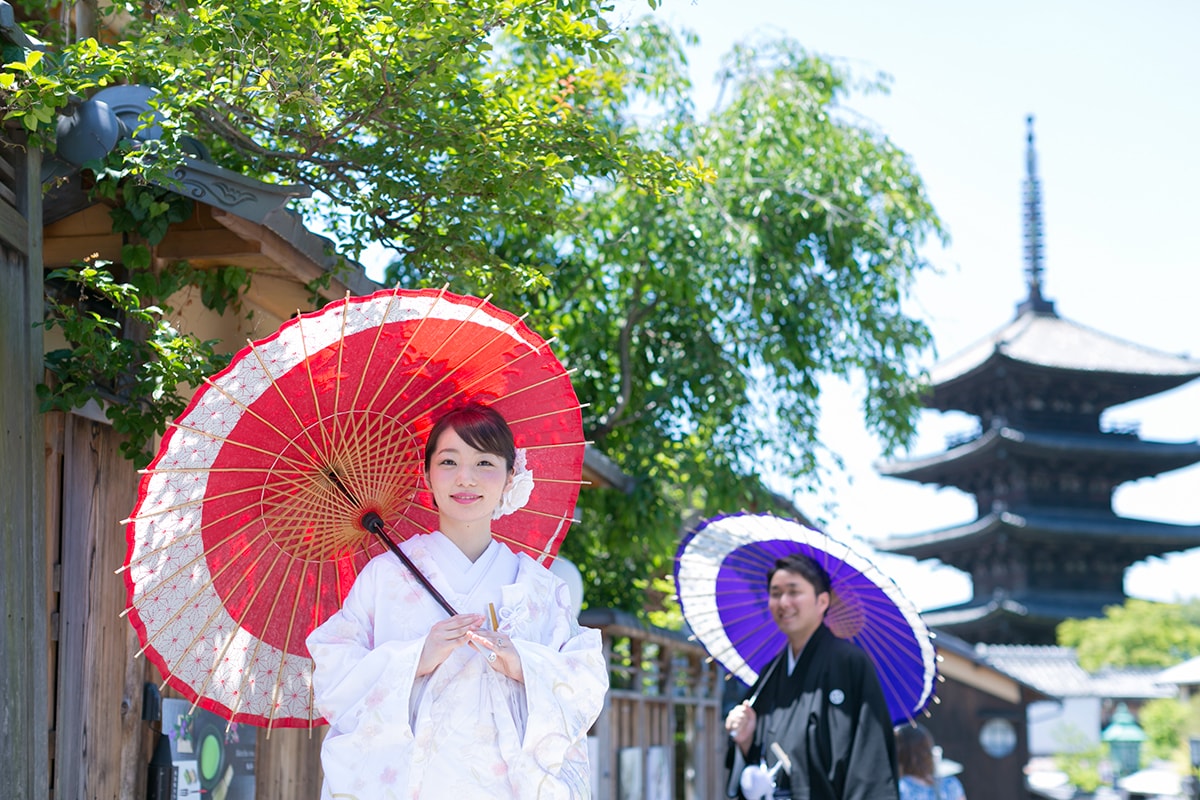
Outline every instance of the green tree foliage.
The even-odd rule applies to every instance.
[[[1200,737],[1200,694],[1193,694],[1189,699],[1163,698],[1148,701],[1139,709],[1138,720],[1147,736],[1144,751],[1144,761],[1161,760],[1172,762],[1185,772],[1191,767],[1189,738]]]
[[[1144,747],[1144,761],[1171,760],[1187,739],[1186,728],[1188,713],[1188,705],[1175,698],[1157,698],[1148,701],[1141,706],[1137,715],[1139,723],[1147,737]]]
[[[143,147],[142,167],[160,172],[189,147],[182,137],[200,140],[219,164],[270,181],[306,183],[318,194],[307,207],[353,254],[375,240],[395,247],[417,270],[440,269],[485,273],[499,262],[483,235],[517,221],[537,234],[576,226],[567,201],[579,181],[608,180],[660,191],[688,182],[694,173],[617,125],[624,89],[611,55],[615,40],[596,0],[387,0],[276,0],[248,3],[197,0],[185,3],[114,2],[112,11],[126,13],[119,42],[102,46],[90,38],[10,66],[0,90],[7,92],[8,117],[39,131],[69,97],[115,81],[156,86],[161,141]],[[537,272],[522,271],[519,280],[538,282]],[[42,24],[53,31],[53,16]]]
[[[583,522],[566,541],[564,552],[579,563],[589,584],[589,602],[638,609],[657,604],[650,582],[669,573],[682,519],[744,509],[779,510],[763,479],[812,483],[821,446],[816,434],[821,376],[859,377],[865,385],[864,416],[889,449],[910,438],[917,410],[915,356],[930,343],[927,329],[900,308],[916,272],[926,266],[917,248],[941,227],[909,159],[882,134],[864,125],[844,107],[856,85],[851,75],[788,40],[738,48],[727,61],[723,104],[708,120],[692,115],[683,51],[675,35],[647,23],[630,31],[622,58],[638,91],[627,114],[640,125],[644,139],[711,170],[710,179],[673,195],[651,194],[627,185],[596,187],[580,200],[585,233],[566,232],[547,241],[520,227],[492,231],[498,252],[539,264],[551,284],[526,291],[500,291],[500,304],[530,311],[534,327],[557,336],[583,403],[587,436],[637,482],[632,499],[608,490],[582,493]],[[399,263],[392,276],[405,283],[421,277]]]
[[[472,275],[486,283],[543,284],[537,270],[498,258],[485,234],[517,219],[534,236],[580,224],[571,202],[578,185],[600,180],[653,193],[678,190],[698,174],[617,124],[624,88],[612,55],[614,40],[596,0],[410,0],[364,3],[357,0],[273,0],[261,3],[198,2],[149,4],[117,1],[106,5],[103,31],[88,37],[80,20],[96,20],[95,3],[79,3],[71,14],[42,3],[21,2],[18,10],[27,29],[47,42],[47,50],[6,51],[0,78],[0,105],[5,121],[23,126],[33,142],[54,150],[55,115],[98,89],[123,82],[155,86],[154,135],[124,141],[105,162],[86,165],[98,201],[111,205],[114,230],[135,236],[122,264],[87,264],[55,275],[48,297],[48,327],[61,329],[70,345],[48,360],[56,380],[41,389],[45,408],[71,408],[89,400],[102,401],[119,430],[129,435],[129,455],[145,462],[145,446],[179,409],[163,393],[198,383],[213,362],[210,343],[195,342],[165,323],[162,286],[199,285],[204,303],[219,312],[244,289],[246,276],[231,269],[199,272],[182,263],[151,269],[151,250],[174,221],[185,192],[169,193],[171,167],[187,153],[206,153],[221,165],[269,182],[304,182],[317,192],[300,210],[338,237],[352,255],[373,240],[391,244],[419,271]]]
[[[658,605],[682,521],[738,509],[778,510],[766,479],[812,484],[822,446],[816,435],[822,376],[855,377],[864,385],[863,414],[888,451],[910,439],[918,410],[916,356],[930,343],[927,328],[905,314],[901,303],[924,262],[918,248],[942,229],[909,158],[846,106],[854,91],[883,89],[785,40],[738,48],[727,60],[723,103],[707,120],[694,117],[680,37],[651,23],[613,32],[603,18],[603,0],[384,0],[282,0],[245,4],[195,0],[186,4],[113,6],[129,15],[117,42],[78,41],[10,66],[0,84],[7,116],[40,136],[66,99],[116,81],[154,84],[161,137],[123,154],[124,181],[159,179],[195,136],[220,164],[268,181],[308,183],[318,191],[304,209],[354,251],[378,240],[400,253],[388,280],[409,285],[450,283],[454,291],[493,294],[501,306],[529,311],[534,328],[559,340],[558,351],[573,369],[589,438],[635,481],[631,496],[609,489],[585,491],[580,499],[583,520],[563,546],[589,582],[588,603],[641,611]]]
[[[132,283],[117,283],[107,262],[93,261],[76,268],[54,270],[47,276],[45,328],[60,330],[67,346],[46,353],[46,368],[54,377],[53,383],[36,387],[43,410],[69,411],[95,400],[103,404],[115,430],[124,436],[121,451],[141,468],[149,462],[152,439],[165,431],[165,422],[183,412],[187,404],[181,390],[198,377],[214,373],[228,364],[228,356],[216,353],[214,341],[201,341],[172,327],[164,308],[142,305],[145,297]],[[224,270],[206,273],[204,277],[230,274]]]
[[[1088,619],[1068,619],[1058,625],[1057,638],[1060,645],[1076,648],[1079,662],[1084,669],[1094,671],[1106,666],[1170,666],[1200,654],[1200,601],[1194,600],[1184,604],[1160,603],[1130,598],[1123,605],[1106,607],[1104,617]]]
[[[246,271],[237,267],[197,270],[182,262],[167,270],[151,270],[151,248],[164,238],[170,225],[187,218],[192,213],[192,200],[162,188],[122,181],[126,171],[98,169],[94,195],[112,204],[113,231],[129,234],[137,244],[124,244],[119,266],[94,258],[74,268],[53,270],[44,281],[46,331],[59,331],[65,346],[48,351],[44,364],[54,379],[37,387],[42,410],[69,411],[94,402],[101,406],[116,431],[124,436],[121,451],[140,468],[150,461],[155,436],[164,433],[167,421],[184,411],[189,390],[228,364],[229,356],[217,351],[218,341],[204,341],[172,325],[166,300],[186,285],[199,288],[203,304],[221,314],[227,307],[239,308],[241,295],[250,282]]]
[[[1076,727],[1070,725],[1057,730],[1055,740],[1060,751],[1054,756],[1055,766],[1066,774],[1069,783],[1083,792],[1090,794],[1102,785],[1101,768],[1102,762],[1110,759],[1109,747],[1104,743],[1090,744],[1086,735]]]

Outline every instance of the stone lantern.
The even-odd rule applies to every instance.
[[[1117,778],[1122,777],[1137,771],[1140,761],[1140,749],[1147,736],[1137,723],[1134,715],[1130,712],[1125,703],[1121,702],[1117,706],[1108,725],[1101,734],[1101,740],[1109,744]]]

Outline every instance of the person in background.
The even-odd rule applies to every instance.
[[[609,683],[599,630],[580,628],[566,583],[543,566],[492,538],[492,520],[524,503],[533,484],[530,474],[515,475],[516,453],[512,432],[503,417],[489,406],[471,405],[447,413],[433,425],[425,449],[425,473],[439,517],[438,531],[409,538],[399,546],[459,614],[449,615],[391,551],[377,556],[360,572],[340,609],[308,636],[307,645],[315,664],[313,687],[316,705],[330,725],[322,747],[323,798],[455,800],[462,799],[588,798],[591,791],[586,735],[601,710]],[[514,481],[525,484],[524,499],[512,500]]]
[[[836,637],[823,622],[831,601],[829,575],[815,560],[797,552],[777,560],[767,576],[770,613],[788,642],[751,688],[751,696],[728,713],[725,727],[730,733],[728,797],[759,798],[804,798],[808,800],[896,800],[898,775],[891,719],[875,667],[868,655],[853,643]]]
[[[914,723],[897,727],[895,731],[897,756],[901,775],[899,784],[900,800],[965,800],[965,792],[959,779],[953,774],[940,774],[937,768],[939,752],[929,731],[921,725]]]

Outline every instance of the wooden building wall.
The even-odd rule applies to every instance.
[[[930,707],[930,717],[919,721],[929,729],[946,758],[962,763],[964,768],[959,777],[969,800],[1026,800],[1031,797],[1025,785],[1024,767],[1028,760],[1026,706],[1031,699],[1021,684],[970,664],[949,664],[952,656],[944,655],[943,680],[937,687],[938,702]],[[1017,738],[1012,753],[998,759],[985,752],[980,743],[980,733],[984,723],[997,718],[1011,722]],[[965,671],[973,672],[963,680],[944,673]]]
[[[134,507],[140,477],[119,451],[120,440],[95,406],[70,414],[38,415],[33,386],[43,380],[43,350],[64,345],[57,330],[46,343],[31,322],[42,319],[42,271],[76,262],[94,252],[120,258],[111,240],[111,221],[105,208],[94,205],[46,227],[30,227],[53,244],[44,255],[39,251],[29,279],[31,297],[28,330],[38,334],[29,359],[36,376],[19,383],[5,381],[4,389],[21,388],[29,393],[26,436],[37,435],[36,471],[10,470],[20,476],[32,476],[44,489],[9,482],[5,487],[26,499],[37,498],[38,523],[25,529],[44,531],[44,536],[27,535],[23,543],[36,551],[36,561],[10,550],[6,528],[4,564],[40,564],[32,576],[26,569],[14,570],[21,581],[4,579],[4,591],[32,599],[30,612],[48,621],[39,635],[31,626],[15,634],[14,652],[31,651],[29,669],[20,671],[23,703],[43,703],[44,710],[24,714],[37,720],[41,732],[41,752],[10,762],[29,765],[29,784],[49,793],[19,792],[14,797],[81,800],[146,797],[148,767],[160,726],[143,721],[143,693],[147,683],[160,688],[163,680],[154,666],[137,655],[140,645],[135,631],[121,614],[127,601],[123,578],[115,572],[124,562],[126,543],[123,521]],[[257,274],[240,313],[218,315],[203,308],[192,287],[171,298],[180,326],[203,338],[221,339],[232,352],[244,345],[246,339],[272,333],[291,310],[307,302],[305,288],[256,262],[243,264],[270,274]],[[256,796],[262,798],[316,798],[320,787],[319,749],[325,728],[312,730],[261,730],[256,736]],[[173,246],[199,240],[237,252],[227,228],[213,222],[213,209],[199,202],[192,217],[176,226],[164,241]],[[261,258],[252,242],[229,259]],[[26,740],[4,735],[5,746],[15,747]],[[179,697],[171,688],[161,688],[163,698]],[[5,346],[0,353],[11,359],[13,350]]]
[[[121,616],[127,598],[124,580],[116,571],[123,563],[127,546],[122,521],[134,506],[139,475],[119,451],[119,438],[108,425],[79,415],[54,413],[45,416],[46,533],[44,549],[49,578],[45,595],[52,633],[45,651],[45,674],[52,676],[48,693],[51,751],[48,766],[50,797],[105,800],[146,797],[147,770],[159,726],[142,720],[145,685],[160,685],[158,670],[137,652],[141,648],[134,628]],[[256,795],[261,798],[317,797],[320,784],[319,749],[323,728],[313,732],[286,730],[257,735]],[[168,688],[163,697],[180,696]]]
[[[0,637],[0,792],[7,796],[41,800],[47,797],[42,770],[48,756],[47,717],[47,680],[43,665],[44,646],[47,639],[47,620],[45,611],[46,573],[42,543],[43,513],[41,486],[42,434],[35,388],[42,378],[42,330],[34,325],[42,320],[40,153],[25,147],[24,135],[12,128],[0,129],[0,290],[5,298],[0,307],[0,471],[0,616],[3,627]]]
[[[54,684],[51,694],[53,741],[51,784],[54,798],[129,798],[145,796],[147,730],[141,720],[143,686],[150,674],[146,660],[132,658],[137,649],[136,632],[120,615],[124,607],[124,583],[115,571],[124,561],[125,539],[121,521],[132,507],[137,484],[136,471],[118,450],[119,440],[108,425],[73,414],[53,414],[46,417],[47,497],[59,500],[48,507],[46,546],[52,577],[49,609],[54,632],[48,659]]]

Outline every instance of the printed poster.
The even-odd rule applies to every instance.
[[[170,739],[173,775],[173,800],[253,800],[255,792],[256,727],[244,724],[232,723],[202,708],[193,709],[189,700],[164,699],[162,705],[162,731]]]

